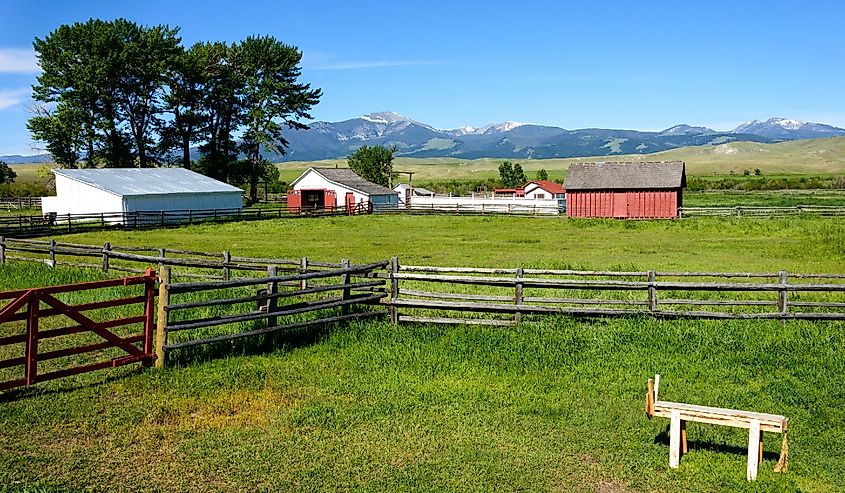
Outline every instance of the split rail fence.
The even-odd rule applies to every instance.
[[[512,269],[401,265],[395,256],[391,262],[391,272],[385,276],[390,280],[390,298],[386,300],[394,322],[413,322],[512,326],[527,317],[560,314],[591,317],[648,316],[657,318],[845,320],[845,274],[800,274],[783,271],[762,273],[678,272],[645,271],[629,272],[535,269],[522,268]]]
[[[723,207],[687,207],[679,208],[679,217],[683,218],[692,217],[773,217],[789,216],[812,215],[831,217],[845,217],[845,206],[800,205],[792,207],[767,207],[745,206]]]
[[[0,312],[0,389],[4,390],[86,372],[139,362],[150,364],[154,358],[153,345],[156,273],[150,269],[144,275],[69,285],[26,289],[0,293],[0,301],[5,302]],[[96,301],[74,304],[68,301],[79,296],[102,298]],[[143,291],[139,294],[132,294],[133,286],[140,286]]]

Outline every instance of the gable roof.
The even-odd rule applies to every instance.
[[[681,188],[686,185],[685,174],[685,165],[683,161],[665,161],[663,162],[616,162],[574,163],[570,165],[564,184],[566,190],[646,189],[670,189]]]
[[[189,170],[182,168],[108,168],[104,169],[52,169],[54,175],[68,178],[119,196],[159,195],[168,194],[195,193],[243,193],[242,189]]]
[[[561,185],[555,182],[548,180],[531,180],[521,187],[524,191],[531,184],[537,184],[541,188],[546,191],[553,194],[560,194],[565,193],[565,188]]]
[[[324,168],[312,167],[305,171],[301,176],[291,183],[291,188],[309,172],[313,171],[334,184],[343,186],[367,195],[397,195],[397,192],[385,187],[366,180],[348,168]]]

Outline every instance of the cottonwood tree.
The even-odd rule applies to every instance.
[[[17,176],[16,172],[4,161],[0,161],[0,184],[5,183],[13,183]]]
[[[233,53],[234,66],[242,83],[241,94],[242,121],[244,129],[240,147],[250,162],[249,185],[249,202],[257,202],[258,180],[268,172],[262,168],[270,165],[260,157],[262,149],[284,155],[288,142],[283,135],[283,127],[290,129],[304,129],[308,127],[299,120],[311,118],[309,110],[320,101],[321,89],[311,89],[310,84],[297,82],[301,72],[299,65],[303,54],[294,47],[285,44],[270,36],[247,38],[237,46]]]
[[[536,180],[549,180],[547,171],[543,168],[536,172]]]
[[[527,181],[523,170],[521,164],[512,162],[508,160],[503,162],[498,168],[501,180],[504,186],[510,188],[519,186]]]
[[[191,155],[191,146],[199,141],[202,130],[205,106],[204,93],[208,76],[209,61],[204,43],[197,43],[187,50],[181,49],[166,73],[164,102],[163,111],[171,117],[159,120],[158,131],[160,135],[159,152],[166,156],[172,154],[179,156],[179,164],[189,170],[192,164]]]
[[[363,178],[374,183],[384,186],[389,186],[391,182],[391,177],[393,169],[393,163],[396,147],[370,146],[362,146],[347,158],[347,162],[350,169]]]

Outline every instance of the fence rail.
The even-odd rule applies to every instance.
[[[32,209],[41,207],[41,197],[14,197],[12,198],[4,198],[0,199],[0,209],[21,209],[28,208]]]
[[[796,274],[785,272],[668,272],[648,271],[630,272],[415,266],[403,266],[394,256],[390,272],[385,275],[391,282],[391,297],[385,301],[395,322],[412,321],[420,322],[507,325],[521,321],[523,316],[562,314],[578,316],[620,316],[643,315],[659,318],[845,320],[845,274]]]
[[[687,207],[679,208],[679,217],[726,217],[730,216],[737,217],[773,217],[803,215],[814,215],[834,217],[838,217],[845,216],[845,206],[798,205],[793,207],[767,207],[745,206],[723,207]]]

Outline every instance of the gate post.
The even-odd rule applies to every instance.
[[[169,303],[170,273],[170,266],[164,266],[160,268],[159,279],[159,291],[158,308],[156,332],[156,345],[155,349],[156,357],[155,368],[162,368],[165,363],[165,349],[167,334],[168,313],[166,308]]]
[[[144,313],[145,317],[144,326],[144,355],[149,356],[154,354],[153,340],[155,328],[155,270],[148,268],[145,273],[146,278],[144,283],[145,291],[145,296]],[[144,366],[151,366],[153,363],[151,358],[143,361]]]

